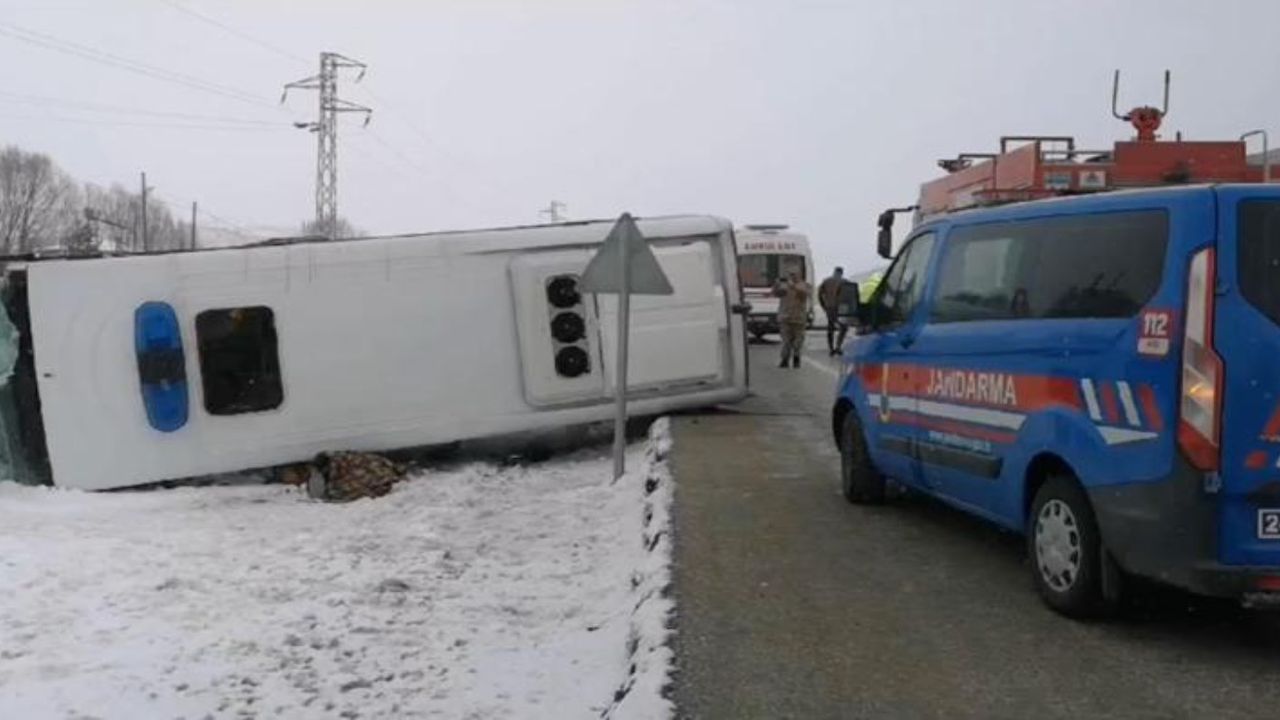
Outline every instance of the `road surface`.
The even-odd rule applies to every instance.
[[[901,499],[881,507],[851,507],[838,493],[838,462],[827,419],[837,372],[814,333],[802,368],[778,370],[775,345],[754,345],[750,354],[754,397],[730,411],[677,418],[674,425],[677,631],[674,694],[680,718],[1196,718],[1280,718],[1280,619],[1169,591],[1150,591],[1120,620],[1090,624],[1063,619],[1042,606],[1031,585],[1020,539],[925,499]]]

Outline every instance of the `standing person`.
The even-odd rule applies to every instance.
[[[808,320],[808,310],[809,300],[812,293],[812,286],[802,278],[798,271],[793,270],[788,272],[787,277],[777,283],[774,288],[774,295],[780,298],[778,313],[778,319],[782,343],[780,367],[785,368],[789,362],[793,368],[798,369]]]
[[[839,354],[838,346],[835,341],[836,331],[844,329],[839,320],[839,302],[840,292],[844,282],[843,277],[843,267],[836,266],[832,275],[823,280],[818,289],[818,301],[826,315],[827,321],[826,335],[829,355],[834,356]],[[840,335],[841,345],[843,340],[843,331]]]

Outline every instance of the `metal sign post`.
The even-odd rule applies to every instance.
[[[615,414],[613,455],[615,480],[625,473],[626,424],[626,395],[629,349],[630,294],[671,295],[674,290],[630,213],[623,213],[611,229],[603,244],[584,270],[579,286],[585,292],[618,295],[618,321],[616,351]]]
[[[630,302],[629,252],[618,252],[618,270],[619,274],[617,348],[615,387],[615,408],[613,454],[614,480],[620,478],[625,473],[626,419],[626,394],[629,350]]]

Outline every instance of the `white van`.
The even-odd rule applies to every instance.
[[[777,316],[779,300],[771,293],[775,284],[793,270],[799,271],[805,280],[816,286],[812,257],[807,237],[800,233],[788,231],[788,225],[748,225],[735,231],[738,254],[739,276],[746,302],[751,305],[747,324],[749,332],[758,340],[768,333],[779,332]],[[813,297],[811,295],[808,316],[809,325],[814,324]]]
[[[408,448],[607,419],[613,415],[616,297],[580,294],[576,280],[613,225],[612,220],[499,230],[281,244],[114,258],[38,260],[6,267],[5,306],[22,348],[0,401],[6,436],[39,478],[67,488],[103,489],[295,463],[324,451]],[[731,309],[739,293],[731,224],[718,218],[691,215],[638,221],[676,293],[633,298],[628,389],[636,415],[740,400],[746,394],[745,321]]]

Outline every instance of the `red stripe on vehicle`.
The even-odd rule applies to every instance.
[[[1143,384],[1139,386],[1138,392],[1143,411],[1152,430],[1160,433],[1164,427],[1163,419],[1151,385]]]
[[[916,396],[922,392],[919,382],[920,377],[927,377],[927,369],[909,365],[879,364],[866,364],[858,371],[866,391],[870,393],[883,393],[887,391],[889,395],[897,397]],[[887,367],[887,379],[885,373]]]
[[[1033,411],[1055,406],[1064,406],[1077,409],[1082,408],[1082,401],[1079,394],[1078,383],[1073,379],[1049,377],[1027,376],[1016,376],[1015,383],[1018,399],[1018,410]]]
[[[963,437],[983,440],[994,443],[1011,444],[1016,441],[1016,434],[1009,432],[989,429],[972,425],[962,422],[920,415],[915,413],[904,411],[894,411],[889,422],[896,423],[953,434]]]
[[[1263,451],[1253,451],[1245,458],[1245,468],[1252,470],[1259,470],[1266,466],[1268,458],[1267,453]]]
[[[1263,431],[1263,436],[1270,439],[1280,440],[1280,407],[1277,407],[1275,413]]]
[[[858,369],[858,374],[867,392],[877,392],[879,388],[879,382],[882,366],[878,364],[862,364]]]
[[[1079,410],[1083,405],[1075,379],[1048,376],[1018,375],[997,370],[983,370],[915,365],[888,365],[888,377],[884,376],[884,364],[863,365],[858,371],[867,392],[884,393],[897,397],[913,397],[968,406],[1029,412],[1055,407],[1064,407]],[[999,380],[999,392],[993,391],[992,378]],[[1001,401],[992,400],[993,394],[1005,399]],[[960,377],[951,377],[956,374],[964,374]],[[980,383],[987,383],[986,389]]]
[[[1111,384],[1107,382],[1100,382],[1100,392],[1104,415],[1108,423],[1115,424],[1119,422],[1119,411],[1115,392]]]

